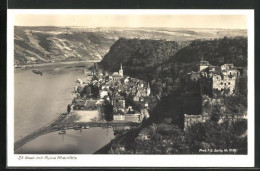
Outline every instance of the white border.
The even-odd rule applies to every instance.
[[[79,167],[125,167],[129,166],[138,167],[254,167],[254,148],[255,150],[254,137],[254,110],[254,63],[254,10],[62,10],[58,9],[52,10],[12,10],[7,11],[8,16],[7,25],[7,53],[7,122],[7,167],[66,167],[70,166]],[[14,46],[13,42],[14,30],[14,14],[68,14],[129,14],[133,15],[142,14],[150,15],[151,14],[157,14],[188,15],[193,14],[202,15],[246,15],[248,20],[248,99],[248,155],[62,155],[65,156],[76,156],[78,160],[18,160],[18,156],[46,156],[44,155],[15,155],[13,150],[14,138],[14,82],[14,71],[13,67],[14,61],[13,57],[14,55]],[[50,156],[62,156],[60,155],[47,155]]]

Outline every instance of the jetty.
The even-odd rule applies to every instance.
[[[76,127],[103,127],[107,128],[111,127],[113,128],[119,126],[132,126],[130,127],[138,126],[141,124],[137,122],[121,121],[105,121],[85,122],[66,122],[66,119],[71,116],[64,113],[57,118],[51,122],[37,130],[19,140],[14,144],[14,150],[15,150],[27,143],[40,136],[49,133],[64,130],[70,129],[74,129]]]

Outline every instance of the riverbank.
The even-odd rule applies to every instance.
[[[72,65],[81,64],[86,64],[100,62],[100,60],[93,60],[89,61],[77,61],[61,62],[46,63],[36,64],[17,64],[21,66],[21,68],[32,67],[40,67],[49,66],[64,65],[70,65],[74,64]]]
[[[78,122],[78,116],[75,114],[71,115],[67,115],[66,113],[62,114],[57,118],[51,122],[37,130],[21,139],[14,143],[14,150],[15,150],[29,142],[38,137],[45,134],[61,130],[76,129],[80,129],[88,127],[101,127],[110,128],[118,126],[138,126],[141,124],[140,123],[121,121],[100,121],[82,122]]]
[[[137,135],[141,129],[141,128],[140,124],[139,126],[131,129],[122,134],[117,136],[107,144],[95,152],[94,154],[110,154],[108,153],[112,146],[112,145],[117,144],[119,144],[123,142],[124,141],[128,141],[129,137],[131,140],[131,137],[137,136]]]
[[[65,110],[67,104],[71,103],[73,96],[69,91],[73,86],[72,82],[79,74],[83,74],[82,69],[75,65],[85,66],[85,62],[75,62],[71,63],[57,63],[49,65],[45,64],[45,66],[52,66],[40,69],[40,70],[47,73],[45,78],[34,77],[31,73],[22,69],[21,72],[17,72],[16,79],[21,77],[21,84],[25,82],[24,77],[29,79],[26,80],[30,86],[20,87],[26,90],[27,94],[20,97],[16,104],[21,104],[20,109],[16,111],[17,117],[15,120],[18,124],[25,120],[23,114],[29,113],[29,120],[26,120],[28,124],[26,126],[28,129],[25,137],[21,139],[22,135],[20,132],[16,130],[16,137],[20,136],[16,140],[14,147],[15,151],[19,151],[19,147],[29,149],[31,144],[36,146],[35,142],[37,142],[44,137],[49,137],[49,134],[56,139],[63,136],[59,136],[57,131],[64,130],[72,131],[73,129],[83,131],[84,128],[90,128],[97,127],[108,130],[113,136],[107,135],[104,138],[103,133],[99,137],[98,132],[95,136],[99,142],[95,142],[99,144],[103,141],[102,145],[94,149],[95,151],[106,144],[112,139],[117,135],[118,129],[130,129],[130,127],[136,127],[141,124],[128,121],[101,121],[97,111],[78,110],[72,111],[69,115],[65,114],[57,117],[61,119],[54,119],[53,115],[62,112],[53,112],[52,108],[58,108],[63,109],[59,111]],[[39,129],[40,125],[34,127],[32,121],[36,121],[40,114],[42,117],[49,116],[55,120]],[[31,96],[28,100],[28,105],[33,104],[38,106],[24,108],[24,97],[28,95],[28,91]],[[79,143],[95,143],[92,138],[85,142],[82,142],[83,136],[81,140],[78,138]],[[20,128],[26,124],[20,124],[21,126],[14,127],[15,129]],[[45,115],[43,115],[37,111],[44,111]],[[50,121],[50,120],[46,122],[46,118],[44,123],[44,119],[41,125]],[[75,135],[65,134],[66,137]],[[74,140],[71,140],[70,144],[74,144]],[[50,99],[47,94],[53,95]],[[66,94],[66,98],[64,101],[64,94]],[[63,65],[60,67],[55,67],[59,65]],[[49,105],[40,105],[45,103]],[[33,100],[36,96],[38,99]],[[55,102],[51,100],[55,98]],[[76,116],[73,112],[77,112]],[[36,130],[32,134],[32,130]],[[68,83],[72,86],[67,86]],[[37,101],[41,103],[34,103]],[[88,61],[86,64],[90,64]],[[57,75],[61,73],[61,76]],[[64,146],[61,143],[60,146]],[[24,109],[30,109],[28,110],[23,110]],[[107,141],[108,137],[110,140]],[[48,88],[45,86],[48,85]]]

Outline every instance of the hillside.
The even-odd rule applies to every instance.
[[[124,136],[118,140],[112,142],[108,145],[96,153],[123,154],[200,154],[199,149],[214,148],[224,148],[235,145],[238,150],[237,154],[247,154],[247,137],[243,136],[247,128],[246,121],[239,121],[227,127],[225,123],[221,124],[212,120],[201,123],[194,124],[191,128],[186,131],[181,131],[184,127],[184,114],[195,115],[200,115],[206,107],[202,96],[200,82],[194,82],[187,78],[187,73],[193,71],[199,71],[199,60],[207,60],[213,65],[222,65],[225,63],[232,63],[236,66],[247,68],[247,38],[243,37],[223,37],[225,38],[210,40],[199,40],[187,41],[185,45],[171,41],[147,40],[121,39],[114,44],[107,55],[106,55],[99,65],[109,71],[117,71],[122,61],[124,68],[124,74],[139,78],[150,82],[151,89],[151,93],[150,97],[146,99],[149,104],[149,119],[143,121],[141,129],[129,135]],[[246,74],[243,79],[243,82],[239,81],[238,89],[244,92],[242,96],[238,95],[226,97],[226,102],[217,107],[219,108],[225,106],[228,112],[237,113],[246,108],[247,104],[246,91],[247,93]],[[142,139],[142,134],[146,134],[148,140]],[[218,114],[223,114],[219,109]],[[139,47],[140,43],[142,47]]]
[[[201,60],[205,60],[210,62],[213,65],[217,65],[219,66],[224,64],[225,63],[232,63],[236,66],[244,67],[247,66],[247,38],[243,37],[240,37],[230,38],[225,37],[221,39],[207,40],[195,40],[190,43],[190,45],[184,48],[179,51],[173,56],[171,57],[167,63],[172,63],[176,62],[183,63],[197,63]]]
[[[197,71],[199,62],[201,60],[207,60],[213,65],[222,65],[225,63],[232,63],[236,66],[243,67],[247,67],[247,38],[242,37],[229,38],[225,37],[221,39],[207,40],[197,40],[182,42],[159,40],[149,40],[129,39],[121,38],[114,44],[112,46],[99,65],[106,70],[111,71],[118,71],[121,61],[123,65],[125,74],[132,76],[138,77],[145,80],[151,80],[157,77],[161,78],[172,77],[177,73],[187,73],[191,71]]]
[[[15,35],[14,39],[15,49],[14,47],[15,62],[22,64],[31,63],[44,63],[49,62],[70,61],[93,60],[100,60],[108,51],[110,47],[114,42],[114,40],[106,38],[92,32],[73,32],[73,31],[55,28],[51,28],[44,30],[37,30],[37,28],[31,28],[15,27]]]
[[[213,148],[219,148],[237,145],[238,154],[247,154],[247,137],[242,136],[247,128],[246,121],[236,122],[233,125],[226,127],[227,123],[221,124],[212,120],[201,123],[195,124],[187,131],[181,131],[184,127],[184,114],[193,115],[200,115],[206,108],[201,92],[200,82],[195,82],[188,79],[187,74],[192,71],[199,71],[199,60],[207,60],[213,65],[222,65],[225,63],[232,63],[236,66],[247,68],[247,38],[243,37],[223,37],[225,38],[210,40],[197,40],[181,42],[154,40],[121,39],[112,46],[109,52],[98,65],[109,71],[117,71],[122,61],[124,68],[124,74],[139,78],[150,82],[151,90],[151,95],[146,100],[149,104],[149,111],[150,117],[142,123],[141,130],[129,135],[124,136],[120,139],[110,143],[107,147],[102,149],[97,153],[124,154],[200,154],[198,149]],[[237,113],[247,107],[246,86],[246,75],[244,75],[243,82],[239,81],[238,89],[244,92],[242,96],[238,95],[226,97],[226,102],[217,107],[227,106],[228,112]],[[148,140],[142,139],[143,132],[147,134]],[[218,114],[223,114],[219,109]],[[212,109],[211,113],[217,112]],[[221,138],[218,137],[221,133]]]
[[[166,28],[97,28],[75,27],[59,27],[49,26],[35,27],[15,26],[14,31],[14,54],[15,62],[21,64],[39,63],[75,61],[101,60],[109,50],[111,45],[113,44],[122,37],[129,39],[140,39],[144,40],[149,39],[156,40],[182,42],[192,41],[198,39],[208,40],[212,39],[221,38],[225,36],[231,37],[240,36],[247,36],[247,30],[237,30],[215,29],[192,29],[184,28],[186,29]],[[164,44],[168,47],[167,43]],[[162,47],[161,50],[165,50]]]
[[[132,39],[120,38],[116,43],[111,46],[110,51],[106,54],[101,62],[100,61],[100,66],[106,70],[111,71],[117,71],[119,67],[121,62],[126,69],[131,69],[129,68],[137,69],[145,67],[153,67],[161,64],[166,61],[172,56],[180,49],[189,43],[179,43],[174,41],[156,40],[150,40]]]

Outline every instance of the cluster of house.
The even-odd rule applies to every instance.
[[[114,72],[112,75],[99,73],[95,71],[90,72],[85,70],[85,78],[78,78],[77,83],[82,87],[91,84],[99,87],[99,97],[96,103],[103,103],[105,100],[110,102],[113,107],[113,120],[118,121],[122,121],[141,122],[144,117],[149,117],[148,110],[147,112],[148,102],[144,100],[149,96],[151,92],[150,88],[149,83],[147,85],[144,81],[134,78],[128,77],[124,77],[122,63],[119,72]],[[125,106],[125,97],[132,98],[135,103],[141,104],[142,108],[140,111],[134,110],[132,106]],[[77,86],[74,88],[76,93]]]
[[[235,93],[236,81],[236,79],[240,77],[243,71],[240,67],[236,67],[232,64],[225,64],[221,66],[213,66],[207,61],[201,61],[199,71],[197,72],[191,71],[193,72],[188,73],[189,77],[192,81],[196,81],[200,80],[200,82],[202,90],[208,90],[206,94],[210,96],[211,95],[215,92],[217,91],[221,93],[225,93],[223,92],[228,89],[227,94],[231,95]],[[184,114],[184,130],[185,130],[192,125],[196,123],[204,122],[210,119],[210,115],[208,113],[202,112],[202,114],[200,115],[192,115]],[[235,122],[239,120],[245,119],[247,118],[246,114],[241,115],[241,114],[234,115],[232,114],[225,114],[225,115],[220,116],[219,123],[226,121],[228,121]],[[216,99],[210,99],[214,101]]]

